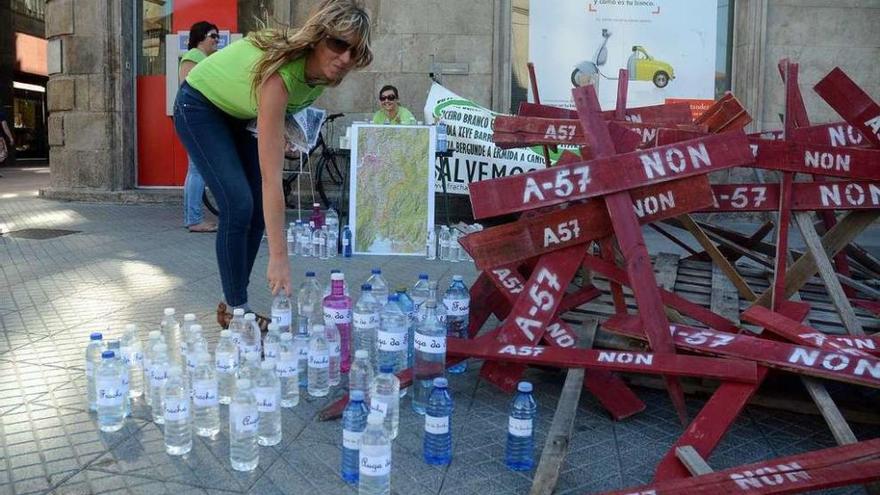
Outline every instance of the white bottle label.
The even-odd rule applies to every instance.
[[[290,310],[277,310],[273,309],[271,315],[272,321],[281,327],[288,327],[291,325],[292,317]]]
[[[120,406],[123,401],[124,391],[120,380],[114,377],[102,378],[96,378],[97,406],[110,407]]]
[[[373,395],[370,406],[371,411],[376,411],[382,414],[383,418],[387,415],[388,411],[388,403],[380,399],[381,396],[377,396]]]
[[[212,407],[218,405],[218,386],[216,380],[199,380],[194,382],[193,387],[193,402],[195,406],[202,407]]]
[[[352,320],[352,309],[336,309],[324,307],[323,312],[324,323],[326,326],[342,324],[350,324]]]
[[[416,332],[414,335],[414,349],[425,353],[434,354],[444,354],[446,351],[446,340],[445,336],[429,336]]]
[[[347,430],[343,430],[343,447],[352,450],[359,450],[359,443],[363,432],[358,432]]]
[[[298,370],[298,361],[295,354],[290,352],[282,352],[280,355],[280,359],[276,363],[276,375],[280,378],[289,378],[297,376]]]
[[[522,437],[528,437],[532,435],[533,429],[533,421],[530,419],[520,419],[512,417],[509,417],[509,426],[508,430],[511,435]]]
[[[378,328],[380,321],[380,317],[378,313],[355,313],[353,316],[353,323],[356,328],[361,329],[369,329]]]
[[[215,357],[215,367],[217,372],[230,374],[233,373],[237,365],[237,360],[236,355],[232,353],[217,353]]]
[[[377,333],[377,337],[378,347],[380,351],[393,352],[405,350],[406,340],[406,334],[402,333],[388,332],[380,330]]]
[[[234,403],[230,405],[230,426],[238,432],[256,432],[259,425],[259,413],[256,407],[252,408],[244,405]]]
[[[308,358],[308,367],[317,369],[329,368],[329,353],[326,351],[322,352],[310,352]]]
[[[342,243],[344,247],[346,247],[348,246],[350,242],[348,238],[343,238],[343,239]]]
[[[341,353],[341,347],[339,342],[328,342],[329,354],[332,357],[339,358]]]
[[[152,388],[158,387],[162,387],[167,379],[167,370],[162,366],[158,366],[154,365],[150,371],[150,383]]]
[[[303,345],[298,348],[298,359],[303,360],[308,360],[309,350],[307,346]]]
[[[258,411],[262,413],[270,412],[274,412],[278,409],[277,393],[277,389],[270,387],[254,387],[254,393],[257,403]]]
[[[455,300],[444,299],[443,303],[446,308],[448,316],[464,316],[469,314],[469,300],[465,300],[453,299]]]
[[[271,343],[264,346],[264,360],[277,360],[279,356],[280,348],[280,344],[276,343]]]
[[[179,421],[187,419],[189,416],[189,399],[187,398],[182,399],[178,398],[172,399],[166,397],[164,401],[164,417],[166,421]]]
[[[391,468],[391,456],[390,447],[379,448],[360,449],[359,461],[359,472],[361,476],[368,476],[375,477],[389,475]]]
[[[445,434],[449,432],[449,416],[437,417],[425,414],[425,432],[431,434]]]

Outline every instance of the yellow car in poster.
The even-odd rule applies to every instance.
[[[666,87],[670,80],[675,78],[673,67],[669,64],[651,57],[642,46],[637,45],[632,47],[632,53],[628,59],[627,66],[630,80],[652,81],[656,87],[661,88]]]

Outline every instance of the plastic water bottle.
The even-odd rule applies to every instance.
[[[537,405],[532,395],[533,386],[530,382],[522,381],[517,385],[517,393],[512,401],[509,418],[505,461],[508,468],[517,471],[527,471],[533,467],[534,423],[537,413]]]
[[[413,376],[414,392],[412,402],[413,411],[423,415],[434,383],[434,378],[443,377],[445,373],[446,345],[446,329],[440,325],[435,316],[435,304],[432,300],[426,303],[425,319],[418,327],[414,336],[415,360],[413,368]]]
[[[297,241],[300,247],[299,250],[299,254],[305,257],[311,256],[312,248],[312,232],[314,229],[314,222],[310,222],[307,224],[303,224]]]
[[[401,311],[406,317],[406,326],[407,330],[406,335],[406,367],[412,367],[413,361],[413,336],[417,322],[417,314],[413,300],[407,293],[405,287],[401,287],[396,290],[397,299],[397,303]]]
[[[323,292],[315,276],[315,271],[306,271],[305,278],[298,291],[297,296],[297,314],[301,318],[301,324],[305,323],[307,327],[311,325],[320,323],[319,319],[315,318],[316,313],[320,312],[322,300],[324,296]],[[305,322],[302,321],[305,317]]]
[[[123,359],[123,356],[121,350],[121,345],[119,340],[110,340],[106,342],[106,350],[113,351],[114,355],[120,374],[120,384],[123,395],[123,416],[126,417],[130,416],[131,412],[131,407],[129,394],[130,384],[130,370],[127,364]]]
[[[281,333],[277,324],[274,321],[268,324],[266,335],[263,342],[263,346],[264,360],[273,362],[279,360],[280,348],[280,343]]]
[[[387,434],[390,439],[396,438],[398,433],[399,415],[400,387],[400,382],[393,372],[391,367],[388,364],[380,366],[380,373],[374,378],[371,390],[370,399],[370,406],[371,410],[379,413],[383,416],[385,429]]]
[[[440,228],[440,233],[438,237],[439,241],[440,248],[440,252],[439,256],[441,261],[449,261],[450,253],[450,245],[451,235],[448,226],[442,225]]]
[[[275,369],[276,375],[280,381],[281,393],[280,406],[286,408],[291,408],[297,405],[300,399],[298,370],[299,360],[292,335],[286,332],[281,334],[279,348],[279,357]]]
[[[181,365],[182,361],[180,355],[181,342],[182,340],[180,323],[176,320],[174,308],[169,307],[164,309],[164,317],[160,324],[160,329],[163,336],[168,347],[167,353],[168,353],[169,362]]]
[[[447,130],[446,125],[442,123],[438,123],[436,128],[437,136],[437,152],[444,153],[448,151]]]
[[[325,215],[321,208],[320,203],[314,202],[312,208],[313,208],[311,214],[309,218],[310,222],[314,222],[316,228],[321,228],[325,223]]]
[[[246,325],[244,319],[244,308],[235,308],[233,311],[233,317],[229,323],[228,328],[231,332],[231,341],[235,344],[238,349],[241,345],[243,335],[246,330]]]
[[[288,228],[286,232],[287,251],[288,257],[295,256],[296,252],[295,222],[290,222]]]
[[[250,380],[244,379],[236,382],[236,392],[230,405],[229,414],[230,461],[233,469],[239,471],[253,471],[259,463],[259,452],[257,443],[259,424],[259,414],[256,400],[252,391],[252,385]]]
[[[155,345],[155,353],[151,361],[150,379],[151,387],[151,410],[153,421],[158,424],[164,424],[164,408],[163,393],[165,384],[168,378],[168,369],[170,365],[170,361],[168,355],[168,346],[163,343]]]
[[[307,324],[299,327],[297,334],[293,338],[293,344],[297,359],[297,367],[299,378],[299,387],[303,388],[307,388],[308,384],[308,362],[310,334]]]
[[[183,322],[181,325],[181,344],[180,349],[181,353],[185,353],[187,349],[187,344],[190,339],[191,327],[197,323],[197,319],[195,314],[191,313],[184,314]]]
[[[309,338],[308,367],[308,393],[313,397],[323,397],[328,395],[329,391],[329,352],[325,328],[323,325],[314,325],[311,330]]]
[[[102,362],[102,353],[104,349],[103,336],[100,332],[95,332],[90,335],[90,341],[86,348],[85,359],[85,370],[87,382],[87,397],[89,409],[93,411],[97,410],[95,377],[98,368]]]
[[[452,398],[448,390],[448,382],[446,378],[438,377],[433,380],[433,388],[428,399],[425,417],[425,428],[423,444],[423,450],[425,462],[434,465],[440,465],[449,464],[452,459],[452,443],[451,416],[454,408]]]
[[[339,332],[335,325],[324,326],[325,334],[328,351],[328,382],[330,386],[335,386],[339,385],[341,381],[340,366],[340,355],[341,345]]]
[[[426,260],[435,260],[437,255],[437,239],[434,228],[427,229],[426,244]]]
[[[281,332],[286,332],[290,331],[292,320],[292,303],[282,290],[273,300],[271,311],[272,322],[276,324]]]
[[[422,309],[422,305],[427,301],[430,294],[429,289],[429,277],[427,273],[420,273],[417,281],[413,286],[411,290],[411,297],[415,306],[415,310],[418,312]]]
[[[143,380],[144,386],[144,395],[145,401],[148,406],[152,406],[152,393],[151,380],[152,360],[155,355],[155,347],[160,343],[164,343],[164,339],[159,330],[149,331],[147,346],[144,353],[144,376]]]
[[[428,300],[436,302],[435,314],[438,322],[445,328],[447,328],[447,313],[444,304],[438,300],[438,281],[429,281],[428,285],[429,293]],[[421,322],[424,318],[424,304],[419,316]]]
[[[369,404],[370,398],[370,390],[372,383],[374,374],[370,360],[368,351],[362,349],[355,352],[355,359],[352,365],[349,375],[349,395],[355,391],[359,391],[363,392],[365,401]]]
[[[443,296],[443,302],[446,312],[446,320],[447,336],[457,338],[467,338],[468,334],[470,297],[468,288],[464,284],[462,276],[454,274],[452,283]],[[449,368],[449,372],[455,374],[464,373],[467,369],[467,360]]]
[[[329,208],[324,213],[324,225],[326,225],[330,231],[336,231],[338,234],[339,226],[339,216],[332,203]]]
[[[365,403],[363,391],[357,390],[350,393],[349,401],[343,413],[342,421],[343,425],[343,443],[341,463],[341,476],[344,481],[353,484],[358,484],[360,440],[366,427],[369,411]]]
[[[234,385],[238,369],[239,359],[238,347],[232,341],[232,334],[230,330],[223,330],[220,334],[220,339],[215,350],[215,366],[218,389],[218,401],[222,404],[229,404],[232,398]]]
[[[350,227],[347,224],[344,228],[342,235],[342,251],[344,257],[349,258],[352,256],[352,235]]]
[[[241,335],[242,339],[240,346],[240,353],[245,354],[252,352],[260,353],[262,349],[261,342],[261,331],[259,326],[256,321],[256,315],[253,313],[246,313],[244,316],[245,327]]]
[[[321,302],[323,304],[323,298],[331,295],[332,289],[332,278],[334,274],[342,274],[341,270],[337,269],[330,269],[330,279],[328,279],[327,283],[324,287],[322,295]],[[343,279],[343,292],[347,297],[349,294],[348,289],[344,281],[344,276]],[[322,304],[321,308],[323,308]]]
[[[303,222],[298,219],[293,224],[293,229],[294,255],[302,255],[302,238],[304,227]]]
[[[164,403],[164,436],[166,453],[170,455],[184,455],[192,449],[192,432],[190,412],[190,395],[183,381],[183,371],[179,366],[175,365],[169,369],[168,378],[165,384],[163,393]]]
[[[323,300],[323,317],[325,327],[335,329],[339,338],[339,348],[340,370],[344,373],[349,371],[351,363],[351,337],[352,315],[352,299],[344,293],[344,274],[335,272],[331,277],[331,292]],[[335,385],[333,377],[333,363],[331,363],[331,384]],[[336,351],[331,344],[331,362]]]
[[[363,284],[361,287],[361,295],[354,307],[353,312],[353,323],[352,348],[355,353],[359,350],[364,350],[368,351],[371,357],[371,366],[373,370],[377,370],[376,363],[376,341],[377,333],[380,323],[380,306],[372,293],[372,288],[370,284]]]
[[[279,444],[282,439],[281,416],[281,386],[275,372],[275,361],[264,361],[256,378],[254,390],[260,419],[258,433],[258,443],[262,446],[271,446]]]
[[[96,405],[99,429],[105,432],[112,432],[120,430],[124,424],[124,399],[125,392],[122,386],[121,375],[122,371],[113,351],[102,351],[100,364],[96,367],[95,372],[94,384],[96,396]]]
[[[240,361],[237,378],[240,380],[245,379],[251,380],[252,386],[261,367],[261,361],[259,353],[255,352],[251,352],[244,354],[240,357]]]
[[[460,259],[460,254],[461,248],[459,242],[460,232],[455,228],[451,228],[450,231],[449,252],[449,256],[448,261],[457,263]]]
[[[320,227],[316,227],[312,234],[312,256],[321,259],[327,259],[326,248],[326,229]]]
[[[367,426],[361,437],[359,457],[359,478],[358,491],[359,495],[390,495],[391,491],[390,473],[391,469],[391,443],[383,426],[383,420],[380,414],[372,411],[367,418]]]
[[[137,326],[133,324],[127,324],[120,342],[121,346],[122,358],[129,368],[129,394],[130,398],[140,397],[143,393],[144,358],[142,345],[138,336]]]
[[[383,310],[380,316],[380,328],[377,334],[378,361],[380,366],[385,365],[391,366],[394,373],[400,372],[406,368],[407,358],[407,318],[398,305],[398,295],[394,294],[389,297],[389,302]]]
[[[382,275],[381,269],[377,268],[373,268],[371,272],[372,273],[365,283],[370,284],[373,292],[373,296],[376,298],[380,305],[384,306],[388,303],[389,290],[388,285]]]
[[[192,391],[193,376],[201,355],[208,352],[208,347],[207,342],[202,333],[202,326],[197,324],[191,327],[191,337],[187,345],[186,362],[186,368],[184,373],[184,377],[188,388]]]
[[[192,395],[193,415],[193,428],[197,435],[212,438],[220,431],[218,382],[215,364],[211,361],[210,354],[204,351],[196,356],[197,365],[193,374],[193,391]]]

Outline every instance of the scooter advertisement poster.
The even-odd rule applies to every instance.
[[[715,96],[718,0],[530,0],[529,23],[529,60],[534,61],[541,103],[573,109],[571,88],[588,84],[595,84],[603,110],[615,106],[619,69],[625,68],[629,70],[628,107],[634,107],[660,104],[672,101],[689,101],[695,114],[701,106],[710,104]]]

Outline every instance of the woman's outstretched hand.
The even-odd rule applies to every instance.
[[[288,262],[287,256],[274,256],[270,255],[267,271],[267,277],[269,288],[273,296],[277,295],[282,292],[289,297],[291,296],[291,281],[290,268]]]

